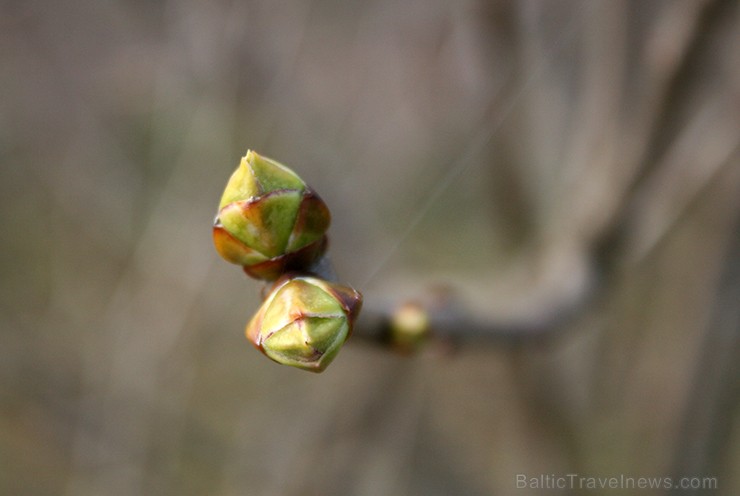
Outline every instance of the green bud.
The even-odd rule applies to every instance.
[[[276,282],[267,298],[246,328],[246,336],[253,345],[267,356],[278,363],[316,372],[322,372],[337,355],[342,345],[351,333],[352,327],[361,307],[362,295],[351,287],[334,284],[314,277],[287,275]]]
[[[397,350],[401,352],[408,353],[415,351],[427,340],[430,332],[430,319],[428,314],[424,307],[417,303],[413,302],[406,302],[394,311],[391,316],[389,328],[389,336],[390,344]]]
[[[273,160],[249,150],[229,180],[222,197],[213,230],[214,244],[220,255],[229,262],[243,266],[246,273],[260,279],[274,280],[286,271],[305,269],[325,252],[327,242],[325,234],[330,224],[330,213],[324,202],[292,170]]]

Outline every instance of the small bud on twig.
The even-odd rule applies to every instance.
[[[391,345],[397,350],[401,352],[408,353],[415,351],[426,341],[430,333],[430,318],[428,313],[421,304],[413,302],[406,302],[395,310],[390,316],[389,329],[389,340]]]

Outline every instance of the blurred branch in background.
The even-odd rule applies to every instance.
[[[734,0],[636,1],[338,1],[84,2],[5,2],[0,8],[0,244],[0,493],[30,495],[241,494],[540,494],[515,488],[516,473],[650,476],[717,476],[721,494],[738,493],[737,365],[737,231],[740,205],[740,11]],[[249,281],[217,260],[208,234],[225,180],[248,147],[291,165],[332,207],[331,254],[340,278],[366,294],[364,322],[331,367],[318,378],[275,366],[253,352],[243,335],[244,324],[260,303]],[[362,343],[379,338],[395,308],[410,300],[424,305],[439,336],[461,338],[453,354],[432,346],[407,356]]]

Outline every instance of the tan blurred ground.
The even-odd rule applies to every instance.
[[[733,0],[561,1],[268,1],[5,1],[0,8],[0,495],[470,495],[546,493],[515,487],[516,473],[648,476],[717,476],[721,494],[740,494],[740,370],[740,7]],[[334,212],[330,249],[340,277],[366,293],[368,308],[381,310],[444,285],[478,316],[553,333],[546,339],[464,345],[452,356],[435,349],[407,358],[353,339],[326,373],[318,376],[277,366],[251,350],[241,332],[259,300],[258,285],[218,258],[210,242],[210,227],[222,186],[248,147],[291,165],[323,196]],[[632,494],[628,491],[592,491],[587,494]]]

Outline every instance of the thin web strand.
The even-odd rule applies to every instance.
[[[502,111],[486,126],[482,128],[473,138],[462,154],[454,161],[448,171],[434,187],[401,234],[367,275],[360,287],[367,287],[378,275],[422,221],[436,202],[447,190],[470,166],[475,158],[492,139],[518,104],[529,91],[534,84],[541,79],[547,68],[547,62],[543,61],[526,79],[515,95],[508,102]],[[553,54],[558,52],[567,39],[575,30],[575,15],[570,21],[565,29],[561,31],[561,35],[554,44]]]

